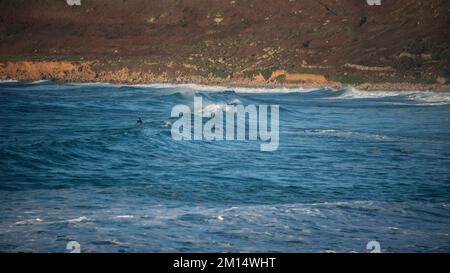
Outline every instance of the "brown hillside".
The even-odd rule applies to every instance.
[[[0,60],[56,59],[75,60],[80,58],[115,61],[122,60],[130,66],[136,65],[135,59],[169,63],[191,65],[201,72],[211,73],[221,77],[244,74],[249,71],[269,69],[279,69],[295,72],[320,72],[330,78],[356,73],[360,76],[403,78],[410,80],[425,78],[449,77],[450,2],[446,0],[410,0],[382,1],[382,6],[369,6],[365,0],[206,0],[81,0],[82,6],[68,6],[64,0],[1,0],[0,5]]]

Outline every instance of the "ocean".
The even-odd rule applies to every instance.
[[[368,252],[366,246],[369,241],[378,241],[383,252],[450,252],[450,94],[434,92],[370,92],[353,89],[266,89],[209,87],[193,85],[163,85],[63,84],[44,81],[28,83],[8,81],[0,84],[0,252],[67,252],[67,242],[78,241],[82,252]],[[234,100],[246,105],[279,105],[279,148],[268,153],[260,150],[261,141],[175,141],[171,135],[171,110],[176,104],[192,105],[194,97],[201,97],[206,105],[226,105]],[[135,122],[140,116],[144,122],[140,125]]]

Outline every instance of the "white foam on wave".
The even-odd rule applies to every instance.
[[[377,98],[392,97],[406,95],[410,94],[415,92],[401,91],[369,91],[359,90],[355,88],[346,88],[342,94],[333,98],[348,99],[364,99]],[[341,91],[343,90],[339,90],[337,91]]]
[[[16,83],[20,81],[17,80],[7,79],[9,80],[0,80],[0,83]]]
[[[67,220],[68,223],[77,223],[85,221],[89,221],[92,219],[89,219],[89,218],[85,216],[82,216],[80,217]]]
[[[406,96],[410,99],[413,100],[419,104],[424,105],[437,105],[450,104],[450,93],[438,92],[417,92]]]
[[[131,87],[154,88],[182,88],[189,89],[194,91],[211,92],[216,92],[233,91],[237,93],[281,93],[304,92],[309,92],[319,90],[318,88],[312,88],[308,89],[300,88],[287,88],[283,87],[279,88],[265,88],[241,87],[219,86],[214,86],[195,84],[174,84],[162,83],[160,84],[146,84],[126,85]]]
[[[66,220],[56,221],[47,221],[45,222],[40,218],[31,219],[19,221],[14,223],[16,225],[25,225],[44,224],[50,224],[65,223],[74,224],[83,222],[87,221],[91,221],[93,220],[85,216],[81,216],[81,217]]]
[[[176,92],[184,91],[188,92],[192,91],[209,92],[216,92],[233,91],[237,93],[307,93],[325,89],[334,92],[339,92],[344,91],[340,95],[333,97],[327,97],[327,99],[373,99],[389,97],[396,97],[400,96],[419,105],[437,105],[450,104],[450,92],[426,91],[371,91],[360,90],[352,87],[347,88],[344,90],[338,90],[326,87],[318,88],[291,88],[281,87],[277,88],[251,87],[214,86],[197,84],[176,84],[166,83],[144,84],[122,84],[99,82],[86,82],[84,83],[67,83],[72,86],[121,87],[146,88],[175,89]],[[31,83],[33,84],[37,84],[49,82],[48,80],[39,80]],[[0,82],[17,82],[17,80],[5,80]],[[400,102],[391,102],[394,104],[403,104]]]
[[[298,132],[288,131],[285,133],[290,134],[298,135],[315,136],[332,137],[341,138],[349,138],[360,139],[373,140],[386,141],[393,140],[393,138],[388,136],[378,134],[366,133],[362,132],[350,131],[330,129],[310,129],[304,130]]]
[[[39,218],[37,218],[33,219],[26,220],[15,222],[15,225],[30,225],[39,223],[43,222],[43,220]]]
[[[114,217],[117,219],[132,219],[135,217],[132,215],[119,215]]]
[[[373,99],[391,97],[402,97],[410,101],[415,102],[419,105],[435,105],[450,104],[450,92],[426,91],[369,91],[359,90],[355,88],[346,88],[342,94],[333,98],[346,99]]]
[[[231,105],[237,105],[242,104],[240,100],[239,99],[235,99],[233,100],[227,104]]]
[[[110,87],[118,87],[129,86],[131,85],[119,84],[104,82],[90,82],[78,83],[72,82],[67,84],[70,84],[68,85],[81,86],[92,86],[103,87],[101,86]]]
[[[201,115],[203,114],[207,116],[210,116],[210,114],[215,113],[222,111],[226,112],[231,111],[232,111],[236,108],[234,107],[243,103],[238,99],[234,99],[229,102],[225,103],[221,102],[215,103],[217,102],[210,102],[206,100],[203,101],[203,108],[194,113],[196,115]]]
[[[450,103],[450,92],[424,91],[366,91],[351,87],[344,90],[342,94],[336,97],[330,97],[329,99],[339,98],[340,99],[371,99],[402,96],[421,105],[429,105],[446,104]],[[119,86],[124,86],[146,88],[151,88],[174,89],[189,91],[216,92],[233,91],[237,93],[307,93],[325,89],[335,92],[342,91],[326,87],[320,88],[290,88],[282,87],[278,88],[250,87],[213,86],[197,84],[178,84],[161,83],[157,84],[147,84],[125,85],[116,85]]]
[[[48,80],[37,80],[30,83],[33,84],[38,84],[51,82]]]
[[[223,103],[214,103],[206,105],[203,109],[200,109],[201,112],[208,113],[214,113],[220,111],[225,111],[225,112],[229,111],[233,109],[233,107],[234,106]]]

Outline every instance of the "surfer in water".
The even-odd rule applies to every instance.
[[[136,123],[138,124],[136,125],[142,125],[143,123],[143,119],[142,121],[141,117],[138,118]]]

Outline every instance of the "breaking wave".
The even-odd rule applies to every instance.
[[[0,193],[2,200],[0,207],[0,252],[63,252],[67,241],[80,241],[85,252],[152,252],[156,251],[223,252],[256,251],[313,252],[332,251],[337,252],[364,251],[368,240],[379,239],[385,251],[420,252],[449,251],[450,187],[449,182],[450,107],[447,93],[429,92],[370,92],[351,89],[246,89],[226,87],[203,87],[195,85],[155,85],[137,86],[92,83],[82,84],[60,84],[51,82],[27,83],[0,83]],[[176,119],[170,115],[173,107],[182,104],[191,107],[195,96],[201,97],[206,110],[225,110],[232,105],[279,105],[279,150],[272,152],[261,152],[259,143],[252,141],[176,141],[171,137],[171,128]],[[135,122],[141,117],[142,123]]]
[[[414,102],[420,105],[435,105],[450,104],[450,92],[418,91],[365,91],[352,88],[347,89],[335,91],[340,93],[339,95],[333,98],[344,99],[371,99],[392,98],[396,97],[402,99],[402,98],[406,100],[405,102]],[[401,103],[400,101],[394,101],[394,103]]]

